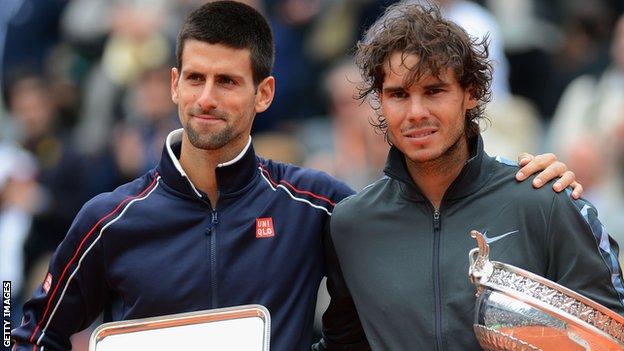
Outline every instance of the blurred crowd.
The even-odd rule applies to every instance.
[[[2,0],[0,12],[0,206],[0,270],[3,280],[12,280],[14,292],[26,297],[42,281],[51,252],[60,242],[82,204],[96,194],[110,190],[152,168],[158,162],[165,135],[179,127],[176,107],[170,100],[170,70],[174,63],[175,39],[184,16],[202,0]],[[490,37],[490,56],[494,61],[493,100],[488,109],[489,122],[483,126],[487,152],[514,160],[519,152],[554,152],[574,171],[586,190],[584,196],[594,203],[607,230],[624,245],[624,16],[624,3],[620,0],[437,0],[446,15],[476,37]],[[355,100],[359,75],[351,57],[357,39],[392,0],[246,0],[270,19],[276,42],[276,97],[270,110],[256,117],[253,135],[257,153],[265,157],[323,170],[359,189],[381,176],[388,146],[382,135],[377,135],[368,123],[374,116],[369,101]]]

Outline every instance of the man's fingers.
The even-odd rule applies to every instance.
[[[525,152],[522,152],[518,157],[518,164],[520,167],[524,167],[525,166],[535,158],[533,155]],[[516,178],[518,181],[522,181],[526,179],[531,173],[525,173],[524,168],[522,168],[516,173]]]
[[[579,199],[582,195],[583,191],[583,186],[578,182],[576,181],[571,184],[571,187],[573,187],[572,197],[575,199]]]
[[[542,171],[534,181],[534,186],[539,187],[543,185],[546,182],[562,174],[567,170],[567,166],[564,164],[558,161],[555,155],[551,153],[547,153],[532,157],[530,161],[520,169],[515,178],[520,181],[524,180],[529,176],[538,172],[538,171]]]
[[[567,171],[567,166],[563,163],[559,161],[555,161],[544,169],[544,170],[539,173],[533,181],[533,186],[537,188],[541,187],[549,181],[563,174]]]
[[[565,189],[566,187],[571,186],[575,183],[578,184],[575,180],[575,176],[574,172],[570,171],[566,171],[561,177],[560,179],[556,181],[553,185],[553,189],[557,192],[559,192]]]
[[[557,160],[555,154],[542,154],[534,157],[528,164],[521,168],[516,175],[516,179],[522,181],[532,174],[542,170],[535,178],[532,183],[535,188],[539,188],[548,182],[558,177],[560,177],[553,185],[553,191],[560,192],[569,186],[573,189],[571,196],[575,199],[581,198],[583,192],[583,188],[581,184],[576,181],[576,176],[574,172],[569,170],[566,164]]]
[[[524,166],[532,160],[533,160],[534,156],[532,154],[525,152],[523,152],[519,154],[518,159],[518,163],[520,167]]]

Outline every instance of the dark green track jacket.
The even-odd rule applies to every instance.
[[[620,267],[617,260],[618,246],[597,219],[597,211],[586,200],[572,200],[569,192],[554,193],[549,185],[537,190],[532,188],[531,181],[517,182],[514,177],[519,167],[484,154],[481,137],[471,140],[471,157],[460,174],[444,195],[439,211],[435,210],[408,175],[403,154],[394,148],[390,151],[385,171],[386,176],[355,195],[344,200],[335,208],[331,222],[331,238],[328,242],[330,272],[328,284],[332,300],[324,322],[324,339],[327,350],[367,350],[364,332],[372,350],[480,350],[473,332],[475,289],[468,279],[468,251],[476,246],[476,241],[469,236],[469,231],[475,229],[486,234],[490,245],[490,259],[514,265],[550,279],[576,291],[624,316],[624,290]]]

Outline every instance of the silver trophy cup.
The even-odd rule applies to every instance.
[[[605,307],[573,291],[542,277],[511,265],[489,260],[489,247],[481,233],[472,230],[471,236],[477,240],[478,247],[470,251],[469,256],[470,263],[469,276],[477,291],[474,331],[479,342],[486,351],[526,351],[530,350],[603,351],[624,350],[624,318]]]

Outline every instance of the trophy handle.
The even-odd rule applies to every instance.
[[[470,233],[471,237],[476,239],[478,247],[473,249],[469,252],[469,260],[470,264],[469,271],[469,276],[471,281],[477,288],[476,297],[480,296],[483,290],[482,284],[488,281],[494,270],[493,264],[489,261],[489,254],[490,250],[483,234],[473,229]]]
[[[487,260],[489,260],[489,255],[490,249],[483,234],[476,230],[471,230],[470,234],[472,238],[476,239],[480,256]]]

